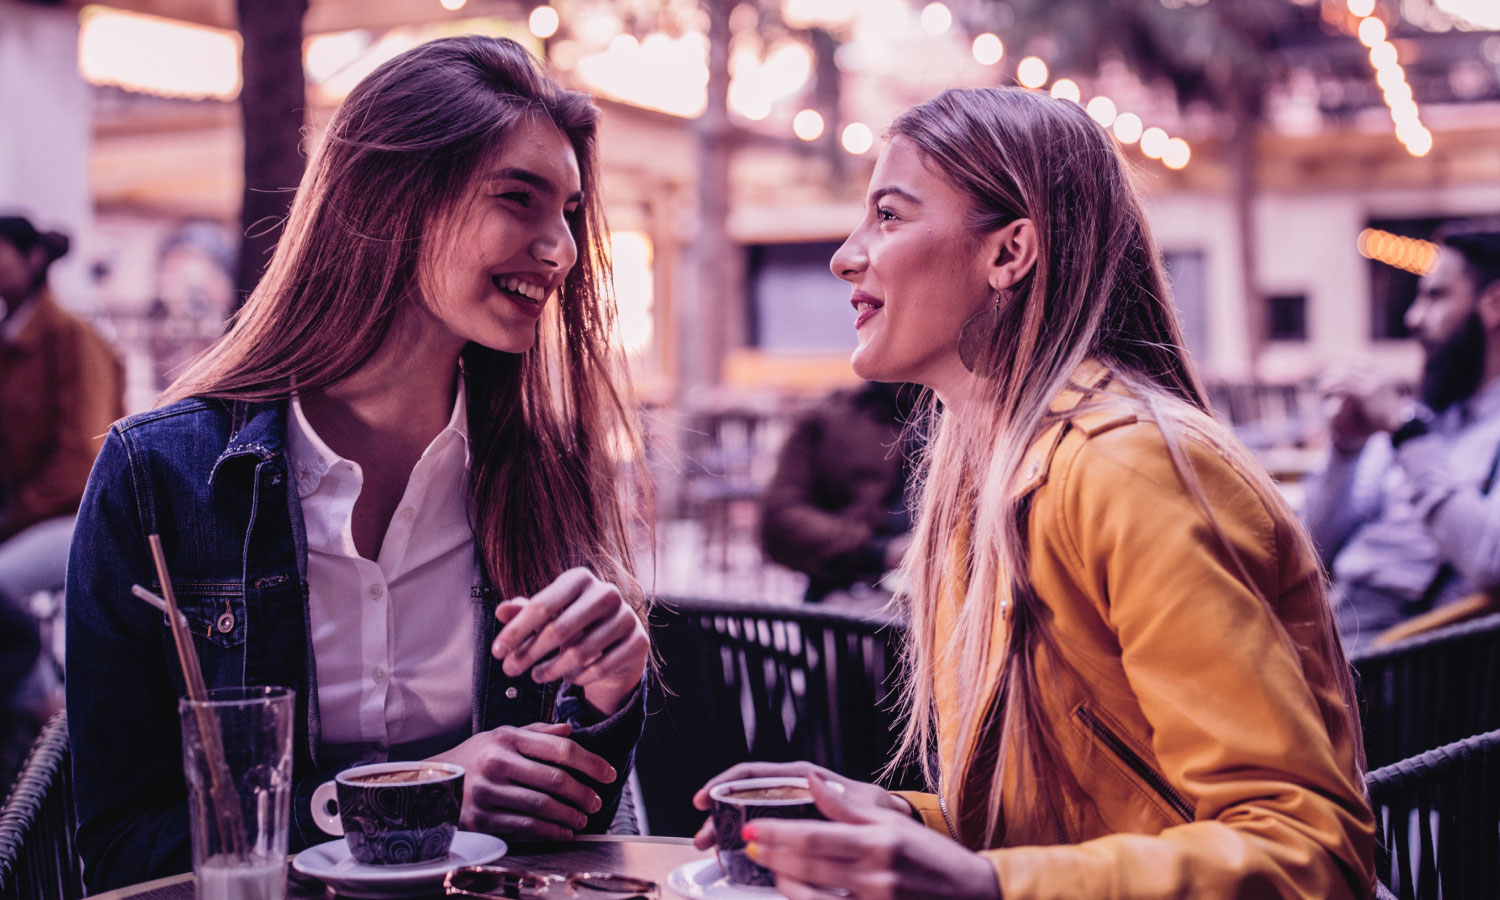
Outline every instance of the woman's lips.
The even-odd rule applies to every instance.
[[[851,298],[851,304],[855,309],[857,313],[855,324],[856,331],[884,307],[883,301],[863,292],[856,291]]]

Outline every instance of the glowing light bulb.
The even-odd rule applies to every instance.
[[[1433,139],[1430,131],[1424,128],[1419,128],[1405,144],[1408,150],[1413,156],[1422,157],[1428,154],[1433,146]]]
[[[1162,128],[1152,126],[1144,131],[1140,139],[1140,146],[1143,154],[1152,159],[1159,159],[1163,157],[1170,142],[1170,138]]]
[[[1077,83],[1070,79],[1064,78],[1056,80],[1052,87],[1050,93],[1053,98],[1065,100],[1077,103],[1081,101],[1081,91]]]
[[[1103,127],[1110,127],[1116,119],[1117,111],[1115,104],[1107,97],[1100,95],[1091,99],[1085,108],[1087,113]]]
[[[797,137],[805,141],[814,141],[821,137],[824,131],[825,125],[823,117],[817,111],[810,109],[804,109],[796,114],[793,121],[793,130]]]
[[[1180,170],[1187,165],[1191,157],[1191,149],[1187,142],[1181,138],[1172,138],[1168,141],[1162,156],[1162,161],[1169,169]]]
[[[989,66],[998,63],[1004,56],[1004,47],[1000,38],[992,33],[983,33],[975,37],[972,46],[972,53],[976,61],[983,65]]]
[[[1369,16],[1373,13],[1376,5],[1375,0],[1347,0],[1347,6],[1351,14],[1357,17],[1362,18]]]
[[[1140,139],[1143,131],[1143,122],[1135,113],[1126,112],[1119,115],[1114,121],[1113,129],[1116,138],[1123,143],[1131,144]]]
[[[1370,62],[1377,70],[1395,66],[1398,61],[1398,55],[1396,47],[1388,41],[1382,41],[1375,44],[1370,50]]]
[[[1025,87],[1035,89],[1045,84],[1048,78],[1048,70],[1044,61],[1035,56],[1029,56],[1018,62],[1017,77],[1018,81]]]
[[[1358,36],[1362,43],[1371,49],[1387,39],[1387,29],[1383,21],[1372,16],[1361,20],[1358,27]]]
[[[945,4],[940,2],[934,2],[928,4],[922,11],[920,18],[923,29],[931,35],[940,35],[944,33],[951,27],[953,19],[951,12]]]
[[[450,11],[456,11],[466,6],[467,0],[440,0],[440,3],[443,8]]]
[[[873,146],[874,136],[870,128],[863,123],[855,122],[846,126],[842,133],[841,140],[842,145],[847,152],[856,155],[864,154]]]
[[[543,39],[551,37],[557,32],[560,24],[560,18],[558,13],[553,7],[543,5],[532,10],[528,22],[530,30],[534,36]]]

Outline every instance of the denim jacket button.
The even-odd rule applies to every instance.
[[[517,699],[519,692],[517,688],[513,686],[506,688],[505,695],[508,700],[513,700]]]
[[[227,634],[233,630],[235,623],[235,619],[232,613],[226,612],[218,617],[216,621],[216,628],[220,634]]]

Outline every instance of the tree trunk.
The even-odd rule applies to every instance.
[[[236,306],[242,305],[268,264],[305,165],[299,150],[306,100],[302,58],[303,22],[308,0],[236,0],[243,44],[242,57],[243,84],[240,97],[244,137],[244,189],[241,214],[242,239],[236,281]]]
[[[1258,270],[1258,238],[1255,225],[1254,206],[1258,191],[1257,118],[1248,99],[1232,88],[1227,94],[1233,124],[1226,145],[1226,158],[1229,165],[1236,236],[1239,250],[1236,260],[1236,269],[1244,297],[1249,376],[1256,377],[1258,363],[1268,339],[1268,312],[1265,298],[1259,289]]]
[[[728,234],[730,141],[727,94],[728,86],[729,12],[732,0],[704,0],[703,5],[709,16],[709,77],[705,112],[694,124],[698,147],[697,234],[690,248],[697,297],[684,298],[678,309],[681,315],[679,389],[688,392],[717,383],[729,335],[740,306],[729,290],[738,269]]]

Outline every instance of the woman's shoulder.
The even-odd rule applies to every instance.
[[[133,444],[171,439],[181,433],[201,434],[204,429],[228,428],[232,417],[231,404],[227,401],[208,398],[190,397],[167,405],[128,416],[118,421],[112,429],[123,436],[128,434]]]

